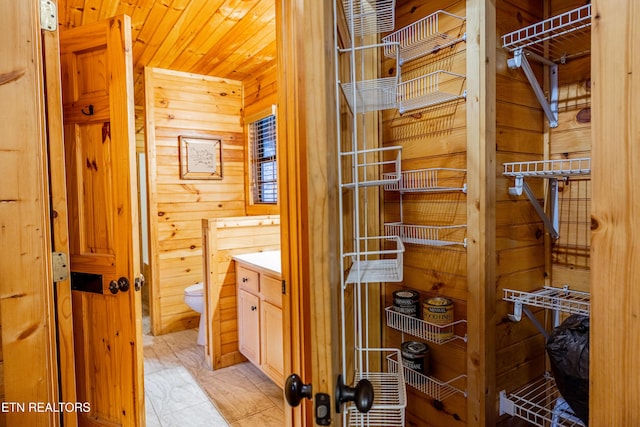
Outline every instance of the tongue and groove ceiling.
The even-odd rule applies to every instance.
[[[253,74],[272,65],[276,59],[275,16],[275,0],[58,0],[58,18],[61,31],[120,14],[126,14],[131,17],[135,82],[136,104],[142,100],[143,68],[148,66],[244,81]]]

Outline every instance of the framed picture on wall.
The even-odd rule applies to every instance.
[[[184,136],[179,136],[180,170],[180,179],[215,179],[220,180],[223,178],[222,169],[222,138],[204,138]]]

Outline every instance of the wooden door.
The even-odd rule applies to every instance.
[[[60,33],[60,41],[69,224],[70,267],[72,272],[74,338],[78,400],[89,402],[92,411],[79,414],[80,425],[141,425],[144,421],[142,366],[141,300],[136,281],[139,275],[138,224],[137,218],[132,63],[129,16],[120,16]]]
[[[283,310],[285,361],[285,378],[294,373],[298,374],[304,383],[312,384],[314,399],[319,392],[329,394],[331,426],[341,426],[341,416],[336,413],[333,398],[337,377],[340,371],[339,350],[339,319],[338,300],[340,289],[338,249],[337,163],[335,138],[336,130],[334,95],[335,91],[333,54],[326,54],[334,51],[332,2],[302,0],[294,2],[276,2],[276,13],[278,53],[278,126],[279,198],[281,222],[282,277],[286,284],[286,294],[283,298]],[[295,409],[284,404],[288,426],[315,426],[313,402],[305,398]]]
[[[241,289],[238,289],[238,311],[239,349],[241,353],[258,366],[260,365],[260,316],[259,308],[260,304],[259,297]]]

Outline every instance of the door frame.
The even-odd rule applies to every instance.
[[[51,207],[49,196],[49,162],[47,151],[46,100],[44,90],[43,48],[41,36],[38,2],[2,2],[0,20],[5,30],[5,41],[0,48],[3,63],[0,69],[0,91],[2,102],[0,118],[4,130],[0,161],[2,165],[4,185],[0,192],[0,234],[5,242],[15,246],[3,248],[3,255],[0,259],[0,269],[3,273],[3,279],[0,283],[0,303],[2,318],[2,343],[4,371],[4,401],[14,404],[0,421],[12,425],[60,425],[59,413],[29,410],[29,403],[59,402],[57,355],[55,324],[52,262]]]

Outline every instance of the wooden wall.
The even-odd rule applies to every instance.
[[[245,214],[244,178],[244,141],[242,123],[242,82],[205,76],[148,68],[145,73],[145,97],[147,165],[148,175],[151,278],[151,299],[152,333],[161,334],[198,326],[198,315],[184,304],[183,291],[187,286],[202,281],[202,253],[201,218],[237,216]],[[178,139],[180,135],[196,137],[222,137],[223,180],[185,180],[180,178],[179,149]]]
[[[244,102],[243,117],[250,117],[267,109],[273,105],[277,104],[277,70],[275,59],[270,65],[264,68],[258,73],[243,81],[244,91]]]
[[[513,179],[502,176],[503,163],[510,162],[542,160],[545,152],[544,146],[545,116],[522,70],[508,68],[506,60],[512,56],[502,48],[501,38],[496,50],[496,280],[496,391],[506,390],[511,391],[542,375],[545,362],[543,337],[525,316],[520,322],[511,322],[506,315],[513,312],[513,303],[503,301],[504,289],[531,291],[541,288],[545,283],[547,272],[545,265],[545,232],[543,224],[525,195],[516,197],[508,195],[508,188],[515,185]],[[520,1],[504,0],[496,3],[496,23],[498,36],[539,21],[544,14],[539,1]],[[527,180],[538,198],[542,200],[544,192],[543,180]],[[532,60],[532,66],[542,82],[542,68]],[[531,310],[542,317],[543,310]]]
[[[560,237],[551,248],[551,267],[550,284],[559,287],[567,285],[572,289],[590,292],[590,282],[591,178],[582,179],[573,179],[566,182],[559,182]],[[591,54],[568,60],[559,67],[559,126],[549,130],[549,158],[556,159],[591,157]],[[551,14],[555,15],[586,4],[580,0],[554,0],[551,5]]]
[[[395,109],[383,112],[383,141],[385,146],[402,145],[402,170],[414,170],[428,168],[455,168],[466,169],[467,155],[466,105],[464,99],[402,114]],[[404,264],[404,280],[402,284],[386,284],[384,288],[385,306],[392,306],[392,292],[403,287],[419,291],[423,300],[431,296],[446,296],[454,301],[456,319],[466,319],[467,285],[467,258],[464,246],[437,247],[405,243]],[[441,226],[467,224],[467,196],[459,191],[448,193],[422,194],[404,194],[402,201],[404,222],[408,224]],[[467,424],[467,402],[463,394],[456,394],[444,400],[441,407],[430,397],[408,386],[407,425],[424,426],[462,426]],[[466,75],[466,44],[462,42],[418,60],[406,63],[401,70],[403,81],[438,70]],[[467,372],[466,361],[466,346],[461,340],[441,345],[429,343],[431,375],[441,381],[447,381]],[[396,30],[406,26],[440,9],[461,16],[466,14],[466,1],[439,0],[430,2],[406,1],[398,5],[396,11]],[[398,193],[384,191],[384,222],[400,221],[400,199]],[[384,331],[384,344],[389,347],[400,348],[402,341],[401,333],[385,326]],[[383,63],[382,76],[394,72],[395,63],[387,60]],[[449,27],[464,32],[464,25],[448,22]],[[466,383],[463,379],[452,384],[462,390],[466,390]],[[462,186],[467,177],[457,178],[457,185]],[[420,340],[405,334],[405,341]],[[447,26],[447,18],[443,19],[441,30]],[[455,331],[463,336],[466,329]],[[461,240],[465,236],[456,236]]]
[[[206,356],[211,369],[218,369],[247,360],[238,352],[237,298],[235,264],[231,257],[240,254],[276,250],[280,250],[280,216],[266,216],[245,216],[241,217],[202,219],[203,259],[203,276],[206,287],[207,311],[206,316],[209,327],[207,334]]]

